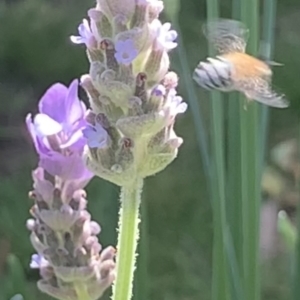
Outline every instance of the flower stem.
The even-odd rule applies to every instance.
[[[74,288],[75,288],[78,300],[89,300],[90,298],[90,297],[87,290],[86,286],[82,283],[81,282],[77,282],[74,284]]]
[[[132,296],[133,276],[135,265],[137,243],[139,236],[139,231],[138,227],[139,221],[139,208],[141,200],[141,194],[143,182],[141,179],[137,179],[131,186],[124,186],[121,190],[121,206],[119,218],[119,231],[118,236],[117,259],[116,280],[113,289],[113,300],[130,300]]]

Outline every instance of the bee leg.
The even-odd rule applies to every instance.
[[[246,112],[248,107],[248,106],[250,102],[251,101],[247,98],[244,98],[244,103],[243,108]]]
[[[247,108],[253,100],[250,95],[246,92],[244,92],[245,97],[244,102],[244,108],[247,112]]]

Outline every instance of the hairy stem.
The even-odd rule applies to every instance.
[[[132,296],[133,277],[135,265],[137,242],[139,237],[139,231],[138,227],[139,221],[139,209],[141,200],[142,180],[140,179],[134,182],[131,186],[124,186],[121,190],[121,206],[119,218],[119,231],[118,235],[117,258],[116,280],[113,289],[113,300],[130,300]]]

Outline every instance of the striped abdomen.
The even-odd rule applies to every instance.
[[[233,83],[231,78],[233,70],[233,65],[227,60],[222,59],[222,57],[218,57],[216,58],[207,58],[207,62],[200,62],[193,74],[193,79],[202,87],[209,90],[215,89],[223,91],[229,91],[233,89]]]

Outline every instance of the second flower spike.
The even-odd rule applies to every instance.
[[[87,166],[95,174],[120,186],[130,185],[132,181],[152,175],[164,169],[176,157],[179,147],[182,143],[182,139],[177,137],[173,129],[176,115],[185,111],[187,106],[177,94],[176,90],[178,79],[174,72],[169,72],[170,61],[168,52],[177,46],[176,39],[177,35],[176,31],[171,29],[171,23],[162,24],[158,19],[159,14],[163,8],[163,2],[156,0],[135,0],[119,1],[99,0],[95,8],[88,10],[89,22],[85,19],[79,27],[79,36],[72,36],[71,40],[76,43],[80,43],[86,45],[90,66],[90,73],[82,76],[81,83],[88,95],[92,111],[88,118],[89,126],[84,131],[88,146],[84,155]]]

